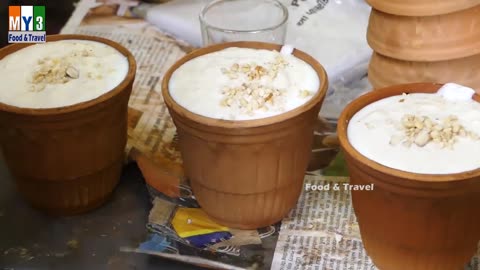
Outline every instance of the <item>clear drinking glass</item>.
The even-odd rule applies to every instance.
[[[288,16],[288,9],[277,0],[214,0],[205,6],[200,15],[200,19],[203,43],[204,46],[219,43],[235,41],[259,41],[272,43],[283,44],[285,40]]]

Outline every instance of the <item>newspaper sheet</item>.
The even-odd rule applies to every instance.
[[[373,264],[368,257],[363,247],[357,222],[350,201],[350,193],[342,189],[338,191],[331,189],[327,191],[303,191],[296,208],[283,220],[272,264],[272,269],[287,270],[299,269],[312,270],[342,269],[361,270],[374,269]],[[306,176],[305,184],[324,186],[328,184],[333,185],[337,183],[348,182],[348,178],[343,177]]]
[[[163,35],[153,32],[140,31],[127,28],[123,28],[111,29],[111,27],[99,26],[83,26],[76,29],[75,33],[99,36],[116,41],[123,45],[133,53],[137,62],[138,67],[132,93],[129,104],[129,112],[128,139],[127,153],[133,147],[150,157],[163,157],[174,162],[180,162],[178,153],[172,149],[171,143],[174,142],[175,128],[169,116],[161,94],[161,83],[163,75],[172,64],[181,57],[185,55],[185,51],[173,40]]]
[[[363,246],[357,221],[351,203],[351,193],[341,188],[339,190],[329,189],[330,190],[303,191],[295,209],[282,222],[271,268],[275,270],[292,270],[296,269],[309,270],[366,270],[377,269],[368,256]],[[305,179],[305,185],[310,184],[320,186],[348,183],[348,177],[329,177],[318,175],[307,175]],[[465,269],[470,270],[480,270],[480,246],[476,255]]]
[[[128,17],[128,10],[123,9],[123,5],[132,6],[133,1],[100,1],[84,0],[79,2],[73,15],[61,32],[65,34],[70,33],[92,35],[111,39],[121,44],[131,51],[137,62],[137,71],[129,106],[128,141],[126,150],[128,155],[134,149],[161,164],[168,163],[181,163],[178,151],[174,151],[175,137],[175,128],[164,103],[161,93],[161,82],[164,74],[172,64],[193,48],[188,45],[169,37],[143,21]],[[125,13],[122,17],[117,16],[120,9]]]

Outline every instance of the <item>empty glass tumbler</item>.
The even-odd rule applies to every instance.
[[[288,9],[277,0],[214,0],[205,6],[200,15],[203,44],[205,46],[219,43],[237,41],[256,41],[283,44],[285,40],[288,16]]]

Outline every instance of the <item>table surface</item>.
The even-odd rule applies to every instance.
[[[119,251],[120,247],[135,247],[146,238],[147,232],[145,227],[151,206],[146,187],[140,172],[134,163],[124,168],[121,180],[112,197],[104,206],[88,214],[70,217],[58,218],[49,217],[30,207],[15,190],[15,184],[8,172],[0,153],[0,270],[39,269],[113,269],[117,270],[130,269],[199,269],[196,267],[169,261],[159,258],[142,254],[124,253]]]

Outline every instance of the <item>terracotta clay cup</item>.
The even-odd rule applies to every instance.
[[[298,50],[294,50],[293,54],[311,65],[317,71],[321,84],[319,91],[305,104],[295,109],[279,115],[267,118],[254,120],[235,121],[214,119],[194,114],[174,101],[170,95],[168,86],[172,73],[183,64],[196,57],[230,47],[236,47],[275,50],[280,50],[281,46],[257,42],[235,42],[215,45],[196,50],[175,63],[165,75],[162,86],[164,99],[179,133],[179,143],[185,171],[199,204],[212,219],[219,223],[233,228],[246,229],[253,229],[270,225],[279,221],[294,207],[302,190],[304,176],[310,156],[314,128],[328,85],[327,76],[322,66],[310,56]]]
[[[437,61],[455,59],[480,54],[480,32],[476,26],[480,25],[480,5],[471,8],[456,12],[443,15],[424,17],[410,17],[393,15],[372,9],[367,34],[367,39],[369,44],[373,50],[383,55],[398,59],[413,61]]]
[[[457,0],[453,1],[449,0],[367,0],[368,3],[374,8],[381,11],[395,15],[414,16],[428,16],[446,14],[470,8],[476,5],[480,5],[480,0]]]
[[[418,82],[423,82],[442,83],[455,82],[475,89],[480,91],[480,76],[477,75],[477,70],[480,70],[480,54],[463,58],[442,61],[430,62],[419,62],[399,60],[381,55],[377,53],[373,53],[369,66],[368,73],[369,79],[374,88],[381,88],[394,85]]]
[[[124,149],[127,137],[127,107],[135,75],[136,65],[134,58],[129,51],[117,43],[103,38],[79,35],[55,35],[47,37],[47,42],[71,39],[97,41],[108,45],[116,49],[128,58],[129,64],[128,74],[122,82],[112,90],[93,100],[65,107],[46,109],[32,109],[15,107],[0,103],[0,142],[7,165],[16,182],[18,190],[31,205],[53,215],[69,215],[85,212],[101,205],[108,197],[118,183],[124,158]],[[0,59],[27,46],[32,44],[14,44],[0,50]]]
[[[365,94],[348,105],[340,116],[337,130],[341,146],[345,153],[345,157],[350,174],[351,184],[359,185],[374,184],[374,191],[352,191],[353,206],[360,228],[361,235],[366,251],[378,268],[391,270],[443,270],[462,269],[476,252],[480,234],[480,169],[463,173],[439,175],[411,173],[389,168],[364,157],[349,143],[347,131],[348,124],[353,115],[369,104],[378,100],[403,93],[435,92],[442,86],[439,84],[422,84],[398,85]],[[475,100],[479,101],[480,97],[476,95]]]

